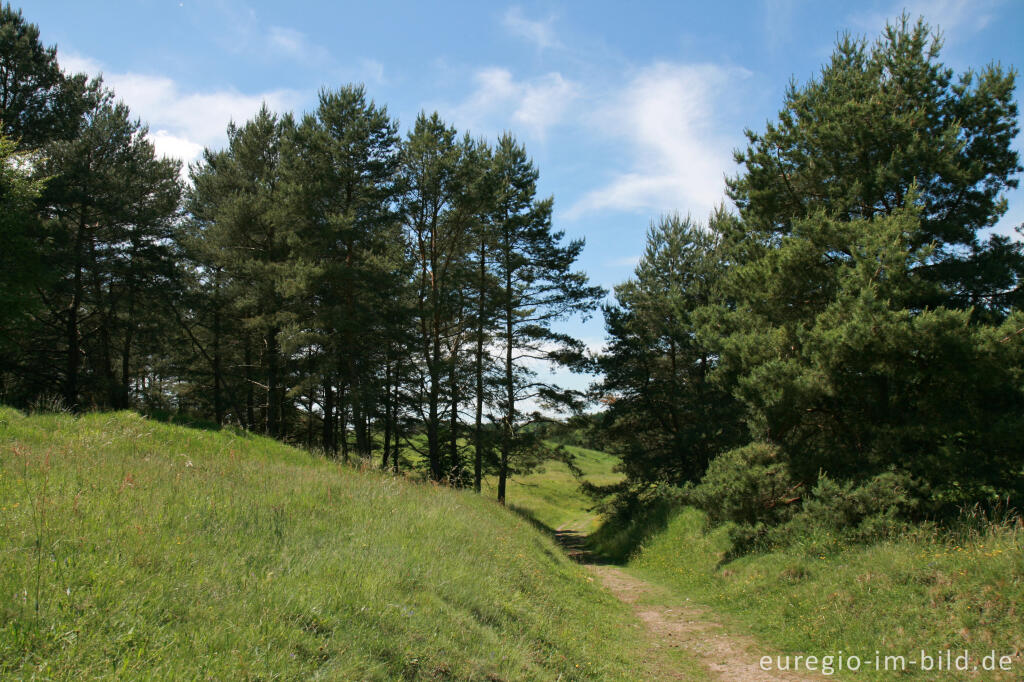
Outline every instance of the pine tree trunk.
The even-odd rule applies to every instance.
[[[513,317],[514,311],[512,305],[512,272],[510,266],[506,270],[505,333],[505,374],[506,404],[499,472],[498,500],[500,504],[505,504],[506,483],[513,444],[515,417],[515,396],[513,356]]]
[[[339,436],[341,448],[342,460],[347,464],[349,460],[349,447],[347,430],[348,414],[348,393],[347,386],[344,384],[339,387],[339,393],[338,397],[339,401]]]
[[[476,404],[474,426],[474,489],[477,493],[481,493],[483,457],[483,437],[482,424],[484,397],[483,387],[485,298],[486,278],[486,241],[482,240],[480,250],[478,291],[475,369],[475,400]]]
[[[82,253],[86,231],[86,219],[85,208],[82,207],[74,242],[74,250],[73,259],[74,267],[72,299],[67,311],[66,332],[68,350],[64,391],[64,398],[67,408],[73,411],[78,412],[78,378],[80,363],[79,313],[83,296],[83,272]]]
[[[365,440],[365,456],[368,460],[372,460],[374,453],[374,437],[373,430],[374,422],[371,416],[376,408],[375,404],[369,404],[364,410],[364,418],[365,422],[364,426]]]
[[[460,398],[457,375],[457,353],[453,347],[449,376],[449,383],[451,387],[451,394],[449,422],[449,460],[447,469],[450,481],[456,485],[461,485],[462,466],[458,446],[458,428],[459,424],[458,413],[458,406]]]
[[[215,303],[213,323],[213,355],[212,359],[213,381],[214,405],[215,419],[218,426],[223,425],[225,414],[223,391],[221,336],[221,318],[219,305]]]
[[[267,400],[266,423],[266,433],[273,438],[278,438],[281,434],[279,397],[279,364],[278,329],[274,327],[269,330],[266,338],[267,358]]]
[[[335,436],[335,409],[334,398],[333,379],[331,375],[327,374],[323,381],[324,396],[323,409],[323,421],[322,444],[325,451],[332,455],[336,455],[338,450],[337,442]]]
[[[246,428],[253,433],[256,429],[255,406],[255,399],[252,374],[253,363],[252,342],[251,336],[245,335],[244,350],[244,377],[246,388]]]
[[[396,363],[393,383],[394,392],[391,402],[391,414],[394,443],[394,449],[392,457],[393,474],[399,474],[400,462],[399,463],[400,450],[399,446],[401,433],[400,432],[397,414],[399,409],[400,393],[399,377],[401,376],[402,366],[400,358]]]
[[[431,471],[431,478],[436,481],[440,481],[442,477],[441,462],[441,449],[439,428],[440,378],[440,347],[439,316],[435,313],[434,326],[432,332],[429,374],[430,385],[428,391],[428,421],[427,426],[428,448],[428,458]]]
[[[393,364],[389,357],[385,363],[384,402],[383,453],[382,451],[381,469],[387,471],[391,450],[392,417],[391,410],[391,384],[393,373]]]
[[[134,341],[137,287],[134,269],[137,259],[137,250],[138,246],[134,238],[132,244],[130,262],[131,273],[128,278],[129,284],[127,295],[127,316],[128,324],[126,325],[121,357],[120,384],[116,404],[119,409],[128,409],[131,402],[130,398],[131,394],[130,386],[131,370],[131,355]]]
[[[428,449],[428,458],[431,471],[431,478],[436,481],[441,480],[440,451],[439,432],[438,423],[439,419],[438,408],[439,398],[437,394],[437,388],[433,381],[428,397],[428,420],[427,427]]]
[[[362,404],[359,393],[353,390],[350,400],[352,415],[353,429],[355,437],[355,449],[357,457],[366,457],[368,448],[365,417]]]
[[[314,396],[312,391],[310,391],[307,397],[306,408],[306,425],[305,448],[311,451],[313,438],[313,418]]]
[[[101,321],[98,331],[99,351],[99,366],[103,379],[103,388],[105,407],[117,407],[118,382],[114,375],[112,360],[112,346],[110,332],[112,326],[113,310],[106,310],[103,306],[103,298],[96,247],[95,239],[89,239],[89,262],[85,270],[92,273],[91,279],[93,294],[93,303],[99,313]]]

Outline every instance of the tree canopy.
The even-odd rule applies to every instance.
[[[1,283],[0,395],[14,405],[59,404],[70,410],[137,407],[233,425],[325,450],[331,457],[371,459],[378,450],[383,468],[415,467],[436,481],[479,486],[485,470],[502,478],[543,458],[546,448],[524,432],[524,399],[575,407],[572,397],[532,380],[528,362],[540,359],[571,365],[580,344],[551,327],[556,320],[592,310],[601,291],[573,268],[584,243],[566,240],[551,224],[552,199],[536,199],[537,172],[522,146],[508,134],[492,145],[460,134],[437,114],[421,113],[403,139],[397,122],[357,84],[320,92],[315,110],[298,116],[262,107],[250,120],[230,123],[224,149],[207,149],[182,183],[179,163],[157,157],[146,128],[102,83],[61,72],[54,48],[41,45],[38,29],[7,5],[0,13],[1,197],[6,248]]]
[[[852,509],[850,500],[876,499],[878,507],[842,517],[852,526],[868,518],[945,517],[961,506],[1024,493],[1022,356],[1020,297],[1024,258],[1021,242],[984,234],[1006,211],[1005,189],[1016,187],[1020,163],[1012,142],[1018,132],[1014,71],[992,65],[957,77],[939,61],[941,39],[922,21],[913,23],[904,15],[874,43],[844,35],[820,75],[804,84],[791,83],[778,119],[761,132],[747,131],[748,147],[735,155],[741,170],[727,185],[739,215],[720,210],[705,224],[665,218],[649,232],[648,248],[632,280],[616,289],[617,304],[605,310],[612,345],[603,360],[609,431],[619,441],[627,472],[635,486],[660,481],[695,485],[691,499],[718,520],[738,522],[738,535],[750,540],[815,508]]]

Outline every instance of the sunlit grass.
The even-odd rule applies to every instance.
[[[574,457],[574,463],[582,475],[578,479],[564,462],[554,459],[544,462],[539,468],[528,474],[512,474],[507,481],[506,501],[509,506],[552,530],[564,527],[587,533],[594,532],[600,525],[602,520],[599,514],[593,511],[594,501],[582,492],[580,485],[582,481],[601,486],[617,483],[623,479],[623,474],[613,470],[619,461],[614,455],[581,447],[566,445],[565,449]],[[401,454],[404,465],[415,467],[421,472],[424,468],[424,457],[411,447],[404,446]],[[498,480],[497,475],[483,476],[481,492],[487,498],[496,499]],[[418,435],[411,440],[421,451],[426,449],[425,437]],[[469,446],[467,457],[472,457],[472,450]]]
[[[574,456],[576,465],[582,472],[581,480],[575,477],[566,464],[558,461],[546,462],[541,469],[530,474],[513,476],[509,479],[506,495],[508,504],[530,516],[551,529],[566,527],[589,534],[600,525],[601,517],[592,510],[595,502],[580,491],[580,481],[584,480],[595,485],[608,485],[622,480],[622,474],[612,471],[618,460],[614,456],[598,451],[572,446],[565,446]],[[484,494],[490,496],[496,495],[497,477],[487,477],[484,482]]]
[[[518,516],[477,495],[346,468],[264,438],[166,425],[130,413],[28,416],[0,408],[0,659],[0,677],[81,678],[328,679],[630,679],[638,665],[637,633],[626,608],[601,591],[542,534]]]
[[[994,527],[988,532],[957,542],[933,531],[920,531],[897,540],[869,545],[850,545],[823,534],[786,550],[750,555],[723,564],[729,545],[726,528],[705,532],[703,513],[686,508],[673,517],[664,531],[651,538],[630,563],[631,569],[744,621],[765,641],[784,650],[822,655],[843,652],[873,657],[876,649],[883,654],[919,655],[922,649],[931,652],[950,649],[972,651],[976,662],[991,652],[1013,655],[1013,673],[1005,673],[1005,679],[1018,679],[1024,667],[1024,530],[1012,526]],[[887,679],[892,676],[864,669],[857,677]]]

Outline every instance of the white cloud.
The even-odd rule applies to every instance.
[[[993,21],[996,8],[1002,4],[1002,0],[897,0],[885,12],[873,12],[854,15],[850,19],[851,23],[875,36],[885,27],[886,23],[895,21],[905,11],[912,22],[923,16],[933,29],[940,29],[946,38],[954,37],[959,33],[968,32],[972,33],[982,30]]]
[[[283,53],[295,56],[300,56],[305,52],[308,43],[303,33],[294,29],[276,26],[271,26],[267,33],[267,39],[272,47]]]
[[[101,72],[102,68],[101,64],[97,61],[81,55],[61,52],[59,55],[59,61],[60,65],[65,72],[72,73],[83,73],[94,76]]]
[[[297,93],[289,90],[278,90],[246,95],[231,88],[204,92],[187,90],[170,78],[148,74],[103,72],[104,81],[130,108],[132,113],[150,126],[150,138],[159,154],[181,159],[186,164],[199,158],[204,147],[219,147],[226,143],[226,128],[229,121],[243,122],[252,116],[264,102],[274,111],[282,112],[295,108],[302,101]],[[65,70],[96,75],[103,73],[102,64],[83,56],[61,54],[58,59]]]
[[[324,47],[314,43],[303,33],[295,29],[278,26],[271,26],[267,31],[263,39],[272,52],[298,61],[321,65],[329,63],[333,60],[329,51]]]
[[[156,154],[160,156],[188,161],[198,159],[204,150],[203,145],[178,136],[173,135],[166,130],[161,129],[150,133],[149,137],[155,148]]]
[[[700,214],[709,212],[723,197],[725,172],[732,167],[732,151],[736,140],[717,133],[721,105],[727,92],[750,74],[744,70],[713,65],[692,65],[657,63],[640,71],[622,91],[611,96],[609,105],[596,115],[597,124],[609,136],[626,144],[631,169],[616,176],[607,184],[588,193],[567,210],[565,218],[574,219],[588,213],[607,209],[629,211],[661,212],[682,211]]]
[[[554,32],[554,16],[542,21],[527,19],[521,8],[516,5],[508,9],[503,17],[503,24],[509,32],[534,44],[540,49],[544,49],[563,46]]]
[[[207,35],[225,50],[237,54],[244,54],[261,61],[274,61],[283,58],[319,66],[330,62],[332,58],[329,51],[324,46],[314,43],[305,33],[289,27],[265,24],[255,9],[244,0],[216,0],[207,4],[207,10],[217,17]]]
[[[517,129],[524,128],[533,136],[543,139],[547,130],[562,121],[571,105],[581,92],[579,85],[555,72],[529,80],[517,81],[508,69],[493,67],[480,70],[475,75],[476,88],[463,103],[454,108],[454,114],[458,123],[476,133],[490,132],[496,129],[508,128],[510,123]]]

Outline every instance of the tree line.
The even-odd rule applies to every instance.
[[[54,48],[41,45],[37,28],[9,5],[0,8],[0,150],[3,250],[0,279],[0,400],[19,407],[57,401],[69,410],[127,408],[181,413],[321,449],[342,458],[379,456],[381,467],[399,470],[402,452],[417,451],[430,478],[480,488],[482,475],[497,471],[499,500],[504,501],[507,476],[546,454],[531,424],[542,419],[536,407],[573,405],[580,397],[547,384],[530,368],[533,360],[575,366],[585,361],[582,343],[556,330],[556,321],[595,310],[604,292],[573,267],[584,244],[552,229],[552,199],[537,197],[538,172],[521,144],[507,133],[493,144],[459,133],[436,114],[420,114],[408,133],[358,85],[320,91],[317,109],[301,116],[262,109],[250,120],[227,126],[227,147],[207,150],[182,181],[180,162],[157,157],[146,128],[100,80],[62,72]]]
[[[1004,191],[1016,187],[1021,162],[1012,144],[1019,130],[1014,71],[995,64],[956,75],[939,60],[942,39],[924,23],[903,17],[872,42],[845,35],[818,76],[803,84],[791,83],[779,116],[760,132],[746,131],[748,146],[736,154],[740,172],[727,180],[727,192],[737,211],[717,210],[705,221],[669,215],[651,226],[645,252],[631,280],[615,288],[616,302],[604,310],[611,344],[602,359],[605,435],[622,456],[629,481],[623,505],[659,482],[681,487],[683,498],[706,509],[713,522],[732,521],[740,543],[784,538],[795,529],[825,523],[867,537],[911,520],[948,518],[966,505],[1019,504],[1024,490],[1024,247],[1021,240],[987,232],[1007,210]]]

